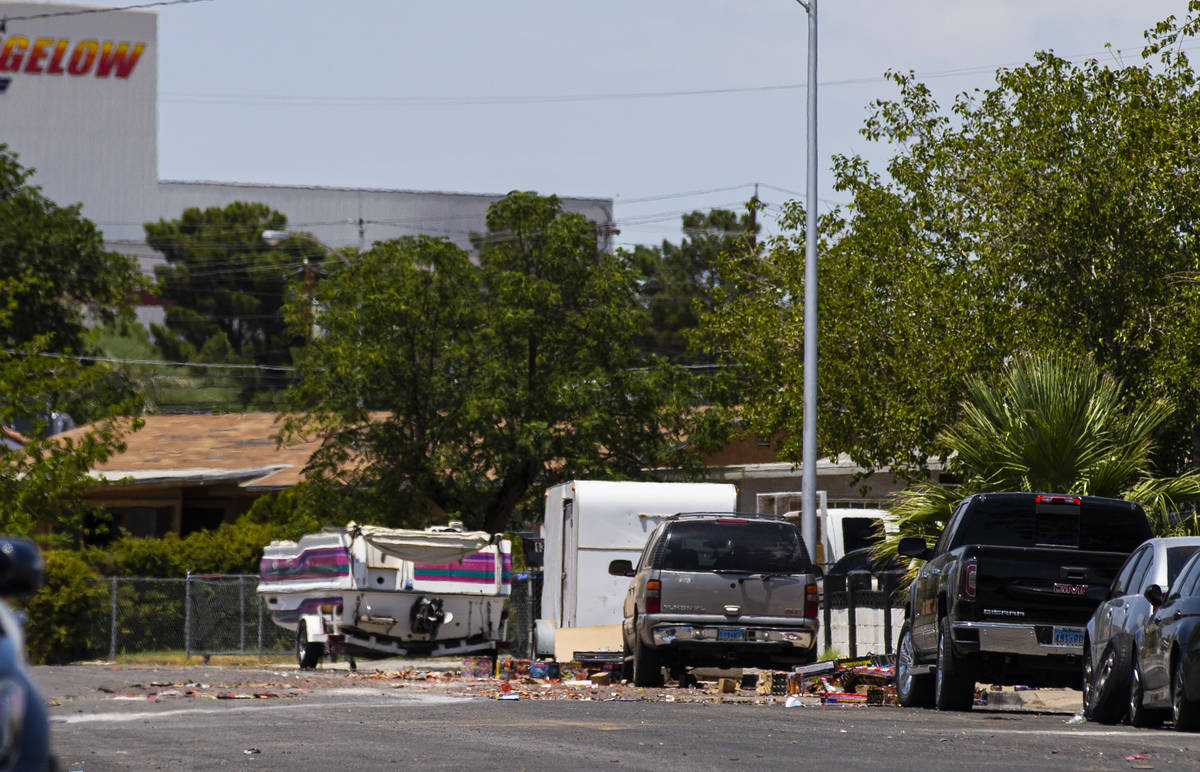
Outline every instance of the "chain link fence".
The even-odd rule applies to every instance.
[[[98,628],[93,630],[89,640],[95,641],[92,657],[114,659],[118,656],[151,652],[183,652],[186,656],[226,654],[270,654],[291,653],[293,646],[292,633],[272,623],[265,607],[256,594],[257,575],[190,575],[184,578],[115,577],[93,580],[106,586],[106,609],[96,617]]]
[[[508,613],[507,638],[511,645],[510,652],[511,656],[527,659],[535,658],[534,650],[535,640],[534,632],[536,621],[540,615],[543,574],[539,571],[530,571],[516,575],[512,581],[511,594],[507,605]]]
[[[114,577],[93,580],[106,588],[104,608],[96,616],[92,632],[93,650],[87,654],[90,658],[115,660],[118,656],[156,652],[183,652],[186,656],[291,654],[294,650],[294,638],[291,632],[274,624],[256,591],[257,575],[190,575],[185,578]],[[508,605],[507,633],[512,655],[527,658],[533,657],[535,619],[539,617],[541,596],[541,572],[529,572],[515,576]]]
[[[104,608],[95,615],[90,658],[112,660],[119,656],[157,652],[179,652],[188,656],[293,654],[294,634],[274,624],[256,591],[257,575],[190,575],[185,578],[150,578],[116,577],[93,580],[106,588]],[[901,607],[903,575],[884,572],[874,575],[856,572],[835,582],[826,580],[823,614],[824,646],[847,644],[852,657],[860,646],[877,646],[890,654],[894,637],[893,614],[884,613],[879,624],[867,618],[872,611]],[[514,576],[506,608],[508,612],[507,636],[510,656],[534,659],[536,621],[541,615],[542,571],[530,570]],[[875,645],[872,635],[882,639]],[[881,627],[872,634],[870,627]]]

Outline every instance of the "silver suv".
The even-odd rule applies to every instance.
[[[622,628],[625,676],[639,686],[657,686],[663,683],[663,666],[682,684],[689,666],[785,668],[814,661],[818,627],[818,590],[812,565],[798,528],[784,519],[767,515],[727,513],[684,513],[664,520],[651,535],[635,568],[629,560],[614,560],[608,567],[611,575],[633,577],[624,601]]]

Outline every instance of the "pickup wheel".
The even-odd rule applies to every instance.
[[[948,617],[943,617],[939,625],[937,660],[934,682],[934,696],[937,709],[963,711],[970,710],[974,702],[975,680],[974,658],[957,656],[953,651],[950,621]]]
[[[635,630],[633,657],[633,677],[634,685],[640,687],[658,687],[663,685],[663,679],[658,652],[650,647],[645,646],[639,634]]]
[[[1159,727],[1165,719],[1164,711],[1145,708],[1143,704],[1144,694],[1142,674],[1140,669],[1140,665],[1135,655],[1130,681],[1128,719],[1132,726],[1142,728]]]
[[[323,653],[323,646],[318,643],[309,642],[307,634],[307,626],[301,621],[297,631],[297,660],[301,670],[312,670],[316,668]]]
[[[912,638],[910,623],[905,622],[900,631],[897,647],[896,672],[897,700],[901,706],[929,708],[933,706],[932,680],[928,674],[914,674],[910,669],[917,664],[916,648]]]
[[[1184,666],[1184,657],[1180,654],[1175,669],[1172,684],[1172,716],[1176,730],[1183,731],[1197,731],[1200,727],[1200,701],[1188,700],[1185,687],[1186,674]]]
[[[1129,694],[1129,681],[1132,670],[1132,642],[1126,638],[1119,638],[1111,641],[1105,648],[1097,664],[1093,665],[1090,641],[1085,646],[1082,680],[1084,717],[1090,720],[1108,724],[1117,723],[1123,719],[1128,709],[1128,703],[1124,697]]]

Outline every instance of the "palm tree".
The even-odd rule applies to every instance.
[[[962,418],[938,437],[949,453],[951,467],[962,483],[946,487],[921,482],[899,493],[892,510],[900,522],[900,534],[885,540],[879,551],[894,554],[899,535],[934,537],[947,521],[955,504],[970,494],[991,491],[1040,491],[1116,497],[1141,502],[1157,534],[1196,529],[1195,517],[1174,524],[1170,517],[1184,505],[1200,499],[1200,470],[1168,478],[1153,475],[1154,432],[1172,415],[1172,404],[1160,399],[1129,401],[1122,396],[1122,383],[1104,374],[1090,357],[1081,361],[1051,354],[1018,356],[1009,362],[995,386],[979,378],[969,384]]]

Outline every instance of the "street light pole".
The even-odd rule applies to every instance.
[[[802,535],[814,562],[816,558],[817,534],[816,492],[817,478],[816,469],[817,337],[817,37],[817,0],[796,0],[808,12],[807,133],[807,177],[804,322],[803,408],[801,515]]]

